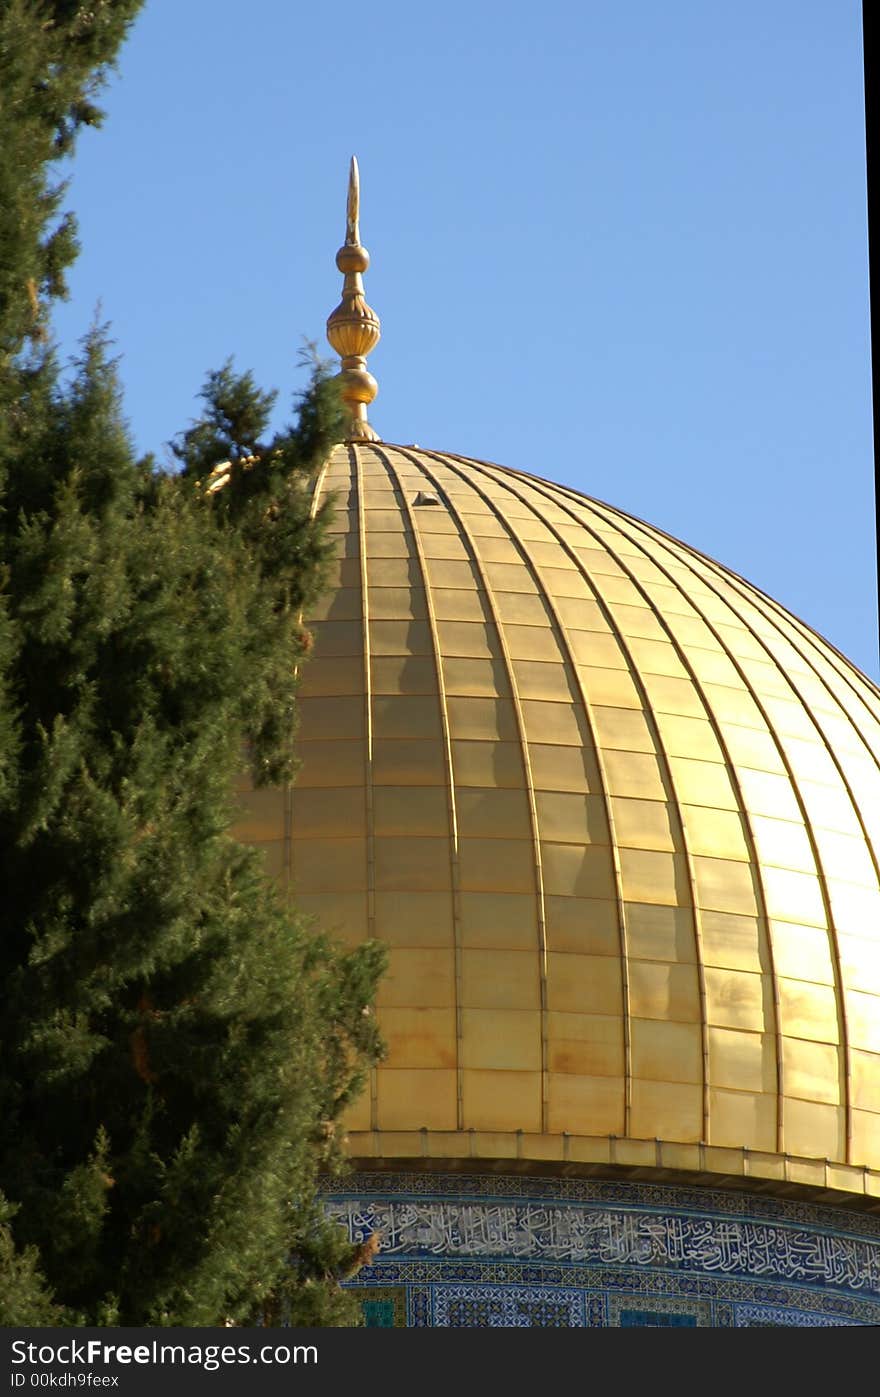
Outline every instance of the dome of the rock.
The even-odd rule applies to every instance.
[[[376,936],[390,949],[376,1009],[388,1052],[346,1120],[353,1178],[327,1186],[327,1205],[369,1249],[357,1277],[367,1324],[432,1326],[821,1325],[880,1323],[880,910],[880,690],[810,627],[726,567],[645,522],[544,478],[552,461],[534,475],[446,453],[378,442],[365,413],[377,390],[364,359],[379,337],[379,320],[363,299],[356,165],[352,165],[341,303],[328,322],[352,429],[314,480],[315,506],[332,497],[336,557],[328,591],[306,622],[315,639],[299,686],[298,775],[290,790],[242,791],[239,837],[263,847],[267,870],[320,925],[350,944]]]

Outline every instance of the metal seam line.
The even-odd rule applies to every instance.
[[[689,601],[734,667],[761,715],[782,762],[800,811],[814,861],[825,913],[833,973],[843,1074],[844,1111],[846,1142],[845,1162],[851,1162],[852,1122],[848,1035],[839,950],[825,874],[815,836],[794,771],[784,745],[772,724],[761,699],[747,673],[714,624],[691,595],[687,594],[666,567],[654,557],[652,561]],[[794,683],[774,659],[786,682],[794,689]],[[760,635],[747,625],[746,630],[760,643]],[[714,586],[711,591],[723,602],[730,605]],[[679,554],[663,542],[664,547],[678,560]],[[768,913],[768,944],[773,940]],[[690,569],[698,577],[702,576],[695,570]],[[734,615],[739,613],[731,606]]]
[[[539,594],[550,610],[560,641],[560,656],[567,656],[570,668],[579,692],[588,729],[590,733],[600,775],[601,792],[609,833],[610,853],[616,893],[621,969],[622,1026],[624,1057],[624,1117],[623,1136],[629,1136],[632,1108],[632,1050],[630,1024],[631,1020],[625,906],[622,888],[622,873],[618,846],[615,836],[615,824],[604,758],[596,733],[592,705],[587,696],[570,643],[555,602],[543,580],[541,565],[529,556],[526,542],[514,529],[513,524],[502,515],[495,503],[494,507],[514,543],[519,549],[540,586]],[[511,487],[511,493],[527,505],[545,527],[552,528],[545,519],[541,518],[529,501],[524,500]],[[490,497],[460,470],[460,474],[484,500]]]
[[[549,1097],[548,1015],[547,992],[547,942],[543,871],[534,785],[523,713],[515,674],[494,594],[475,538],[468,529],[461,514],[451,501],[447,501],[450,514],[456,519],[460,535],[468,548],[481,581],[499,641],[510,688],[520,741],[535,860],[535,889],[539,943],[541,1042],[541,1133],[548,1131]],[[441,493],[445,493],[434,475],[420,462],[427,476]],[[489,499],[485,501],[504,525],[504,521],[497,508]],[[423,453],[436,462],[437,458],[431,453]]]
[[[744,681],[765,721],[778,749],[798,802],[813,855],[827,921],[827,929],[834,977],[843,1072],[844,1098],[846,1130],[846,1162],[851,1163],[853,1125],[851,1095],[851,1070],[846,1002],[846,979],[821,850],[809,819],[791,763],[784,749],[784,738],[777,735],[763,706],[747,676],[743,671]],[[685,565],[710,586],[714,594],[731,610],[732,614],[741,618],[748,632],[758,643],[798,698],[822,741],[847,793],[880,883],[880,869],[873,846],[865,828],[862,816],[840,762],[826,737],[819,718],[801,694],[795,677],[789,674],[766,641],[750,626],[740,610],[736,607],[707,579],[684,559]],[[713,624],[705,622],[723,645]],[[810,659],[794,646],[809,665]],[[819,682],[824,682],[814,669]]]
[[[458,849],[459,839],[448,706],[432,589],[429,582],[424,549],[413,508],[407,496],[407,486],[397,473],[390,452],[395,449],[373,446],[373,450],[382,460],[400,494],[412,534],[422,578],[432,641],[440,708],[443,741],[450,836],[450,866],[452,890],[455,1003],[456,1088],[456,1129],[464,1130],[463,1081],[462,944],[460,875]]]
[[[369,938],[375,938],[375,846],[373,804],[373,741],[371,663],[369,625],[369,601],[366,538],[366,524],[363,493],[363,472],[357,446],[348,444],[349,459],[354,468],[354,481],[357,495],[358,543],[362,597],[362,630],[364,678],[365,742],[365,783],[364,788],[366,831],[367,883],[367,925]],[[373,1066],[370,1070],[370,1096],[371,1128],[378,1131],[378,1069]]]
[[[701,1097],[701,1139],[708,1143],[710,1126],[709,1109],[708,1035],[705,973],[704,958],[700,930],[700,909],[698,904],[695,875],[686,829],[680,814],[681,803],[678,797],[670,763],[655,712],[624,635],[607,600],[603,596],[585,565],[559,531],[549,520],[538,514],[537,508],[506,481],[497,481],[506,485],[516,497],[528,504],[535,514],[554,535],[563,551],[570,557],[577,571],[587,583],[613,635],[627,659],[629,667],[628,672],[639,692],[660,767],[664,774],[666,787],[673,798],[670,804],[676,813],[675,817],[686,865],[691,896],[691,918],[700,1003],[700,1025],[702,1068]],[[528,485],[539,495],[547,494],[531,480]],[[551,501],[574,518],[569,510],[551,497]],[[493,471],[490,478],[498,480]]]

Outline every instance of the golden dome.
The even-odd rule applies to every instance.
[[[336,449],[315,488],[318,498],[337,493],[335,583],[312,618],[315,650],[301,677],[300,775],[289,792],[246,792],[240,836],[266,847],[269,870],[287,883],[295,902],[349,942],[376,935],[392,948],[378,1010],[389,1053],[349,1120],[352,1155],[362,1159],[523,1160],[521,1167],[637,1166],[802,1183],[880,1197],[880,692],[824,639],[738,576],[666,534],[611,507],[537,477],[448,454],[358,441]]]

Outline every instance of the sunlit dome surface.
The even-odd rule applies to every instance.
[[[792,1181],[880,1197],[880,692],[832,647],[776,603],[719,564],[623,512],[531,475],[420,448],[361,443],[338,447],[316,485],[317,499],[336,493],[338,554],[332,586],[309,622],[316,641],[301,684],[300,773],[292,791],[244,792],[241,836],[266,848],[268,869],[288,884],[293,900],[348,942],[376,935],[392,948],[378,1011],[389,1054],[349,1119],[351,1153],[360,1159],[519,1160],[549,1168],[625,1165]]]

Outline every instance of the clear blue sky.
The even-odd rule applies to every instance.
[[[281,393],[281,419],[304,378],[295,361],[303,336],[320,340],[341,286],[333,258],[343,235],[348,157],[358,154],[362,186],[361,234],[372,255],[366,294],[383,321],[383,339],[369,361],[381,387],[371,418],[385,440],[457,451],[535,472],[620,506],[701,548],[778,598],[878,679],[861,26],[858,0],[586,0],[522,5],[516,0],[289,4],[289,0],[147,0],[106,97],[108,123],[81,140],[70,190],[85,246],[56,328],[66,349],[88,328],[98,300],[118,342],[131,429],[139,449],[157,451],[196,414],[199,385],[228,356]]]

